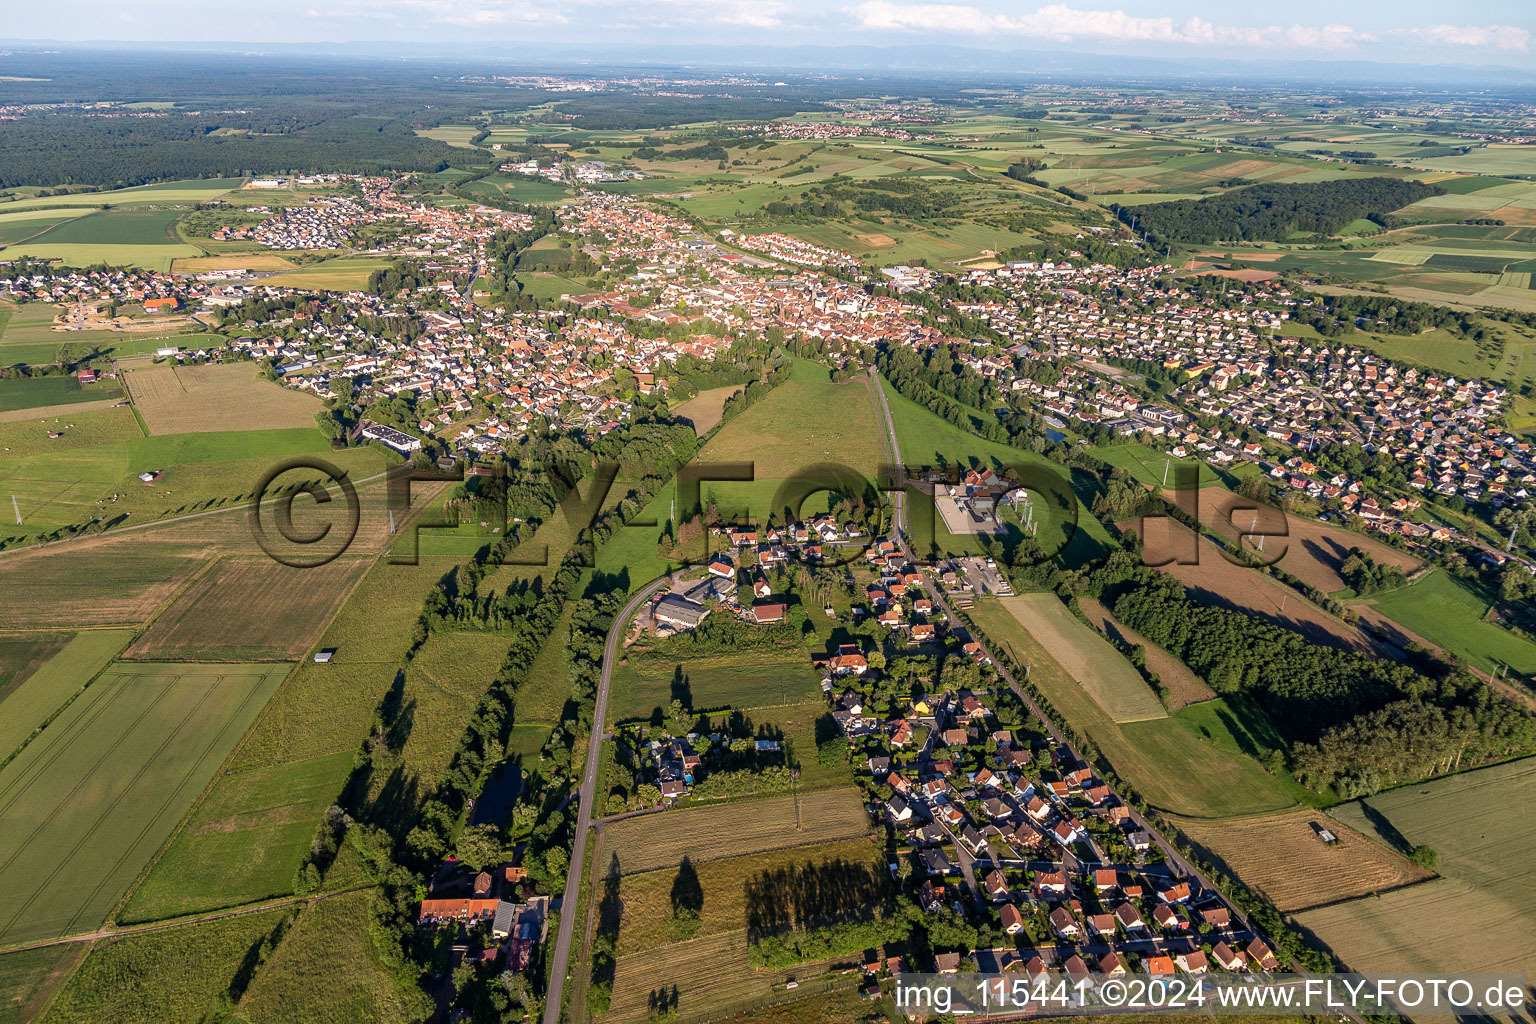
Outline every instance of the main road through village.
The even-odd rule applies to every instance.
[[[608,633],[593,718],[593,739],[589,744],[583,777],[578,791],[579,811],[566,889],[562,900],[558,931],[550,969],[543,1024],[560,1024],[562,1002],[578,906],[603,743],[606,739],[606,710],[613,668],[630,618],[656,591],[671,580],[670,574],[652,581],[635,594],[616,617]],[[870,367],[866,383],[882,414],[888,446],[898,475],[893,488],[894,534],[904,556],[914,565],[918,564],[907,538],[904,471],[893,417],[878,374]],[[1057,746],[1066,749],[1072,758],[1082,761],[1061,731],[978,636],[973,636],[1004,682],[1020,698]],[[1135,809],[1129,809],[1133,824],[1150,835],[1172,870],[1196,879],[1205,890],[1215,892],[1217,888]],[[932,587],[931,594],[934,604],[950,623],[960,622],[937,585]],[[1260,934],[1240,909],[1231,906],[1233,916],[1253,934]],[[1357,1024],[1364,1024],[1358,1016],[1348,1013]],[[1306,974],[1298,965],[1291,965],[1298,974]]]

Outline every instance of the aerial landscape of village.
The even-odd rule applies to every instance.
[[[1097,9],[1009,2],[662,2],[632,9],[600,0],[394,0],[327,7],[64,0],[7,15],[0,81],[0,1024],[651,1024],[1197,1016],[1404,1024],[1452,1013],[1382,995],[1346,1003],[1289,1001],[1327,978],[1485,979],[1461,1020],[1536,1021],[1536,590],[1536,9],[1515,2],[1294,5],[1279,11],[1166,0]]]

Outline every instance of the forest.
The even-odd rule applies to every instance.
[[[1119,219],[1162,244],[1173,242],[1207,244],[1223,241],[1283,241],[1296,232],[1329,236],[1356,219],[1380,216],[1444,191],[1436,186],[1381,176],[1302,184],[1258,184],[1202,199],[1182,200],[1131,207],[1112,206]]]
[[[1092,587],[1104,597],[1120,621],[1185,662],[1222,696],[1249,698],[1262,709],[1289,746],[1289,766],[1301,783],[1319,792],[1332,790],[1347,799],[1392,786],[1536,748],[1536,722],[1497,696],[1486,684],[1460,667],[1425,657],[1406,662],[1313,644],[1298,633],[1240,612],[1195,603],[1176,580],[1139,564],[1131,551],[1112,554],[1092,575]],[[1272,751],[1269,757],[1284,760],[1285,751]]]

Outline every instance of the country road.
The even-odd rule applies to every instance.
[[[562,899],[559,926],[549,973],[549,982],[543,1019],[544,1024],[559,1024],[564,989],[586,855],[587,836],[592,824],[596,782],[606,730],[606,710],[613,669],[627,624],[639,607],[673,577],[666,575],[650,582],[637,592],[617,615],[609,631],[604,650],[584,773],[578,790],[579,808],[566,888]]]

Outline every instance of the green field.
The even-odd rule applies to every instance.
[[[1167,713],[1151,686],[1108,641],[1072,615],[1071,611],[1053,594],[1027,594],[998,600],[1113,721],[1123,724],[1165,718]]]
[[[806,650],[798,648],[772,651],[745,651],[733,654],[689,657],[684,661],[664,653],[647,654],[633,648],[614,670],[610,715],[616,720],[649,716],[654,708],[666,708],[680,686],[691,695],[689,706],[705,709],[727,705],[738,708],[796,703],[818,692],[818,679]]]
[[[114,665],[63,712],[0,773],[0,943],[17,943],[96,927],[184,813],[289,669],[288,665],[249,666],[140,663]]]
[[[1138,442],[1131,442],[1093,450],[1095,456],[1110,465],[1126,469],[1138,482],[1148,486],[1164,486],[1164,470],[1167,474],[1166,486],[1170,490],[1178,486],[1181,468],[1188,475],[1187,467],[1195,469],[1198,475],[1198,487],[1218,486],[1222,483],[1220,475],[1202,459],[1192,458],[1181,460],[1156,451]]]
[[[0,763],[13,754],[41,727],[104,668],[134,636],[132,630],[87,630],[74,635],[64,646],[28,675],[14,680],[0,680]]]
[[[89,402],[98,402],[120,399],[122,395],[121,389],[92,386],[84,387],[72,376],[47,376],[43,377],[0,380],[0,412],[10,412],[29,409]]]
[[[160,1024],[172,1021],[197,1021],[217,1019],[236,1001],[251,979],[254,956],[263,943],[279,938],[294,912],[286,907],[140,935],[131,935],[96,944],[53,1002],[44,1021],[50,1024],[89,1024],[108,1020],[120,1024]]]
[[[1468,587],[1438,567],[1409,586],[1377,596],[1370,601],[1371,605],[1398,623],[1486,672],[1493,673],[1502,665],[1527,676],[1536,675],[1536,644],[1483,618],[1490,604]]]
[[[1318,935],[1353,971],[1418,972],[1464,969],[1473,950],[1479,971],[1525,971],[1536,958],[1536,893],[1525,882],[1536,868],[1536,850],[1529,818],[1518,812],[1536,798],[1536,759],[1527,759],[1416,784],[1342,805],[1329,811],[1343,822],[1399,851],[1422,843],[1437,851],[1440,879],[1373,898],[1360,899],[1299,915],[1301,923]]]
[[[26,209],[69,207],[133,206],[167,203],[194,203],[216,198],[239,186],[245,179],[235,178],[221,178],[166,182],[124,189],[19,199],[0,203],[0,214]]]
[[[1295,805],[1298,786],[1267,774],[1245,751],[1259,749],[1250,734],[1263,728],[1219,700],[1193,705],[1159,720],[1116,724],[996,599],[983,598],[967,613],[987,638],[1011,653],[1016,662],[1029,666],[1029,678],[1062,717],[1092,740],[1118,772],[1154,807],[1190,817],[1209,818],[1282,809]]]
[[[64,979],[77,965],[88,949],[84,944],[65,944],[0,955],[0,1024],[27,1024],[40,1019],[40,1011]]]
[[[352,753],[342,752],[293,764],[241,772],[223,777],[153,867],[119,916],[120,922],[132,924],[218,910],[292,892],[300,863],[316,833],[321,810],[336,799],[352,767]]]
[[[241,1019],[252,1024],[353,1024],[360,1021],[385,1024],[425,1019],[432,1011],[431,1000],[414,984],[408,989],[376,961],[370,936],[370,893],[362,892],[325,899],[311,904],[297,920],[283,943],[248,988],[238,1010]]]

